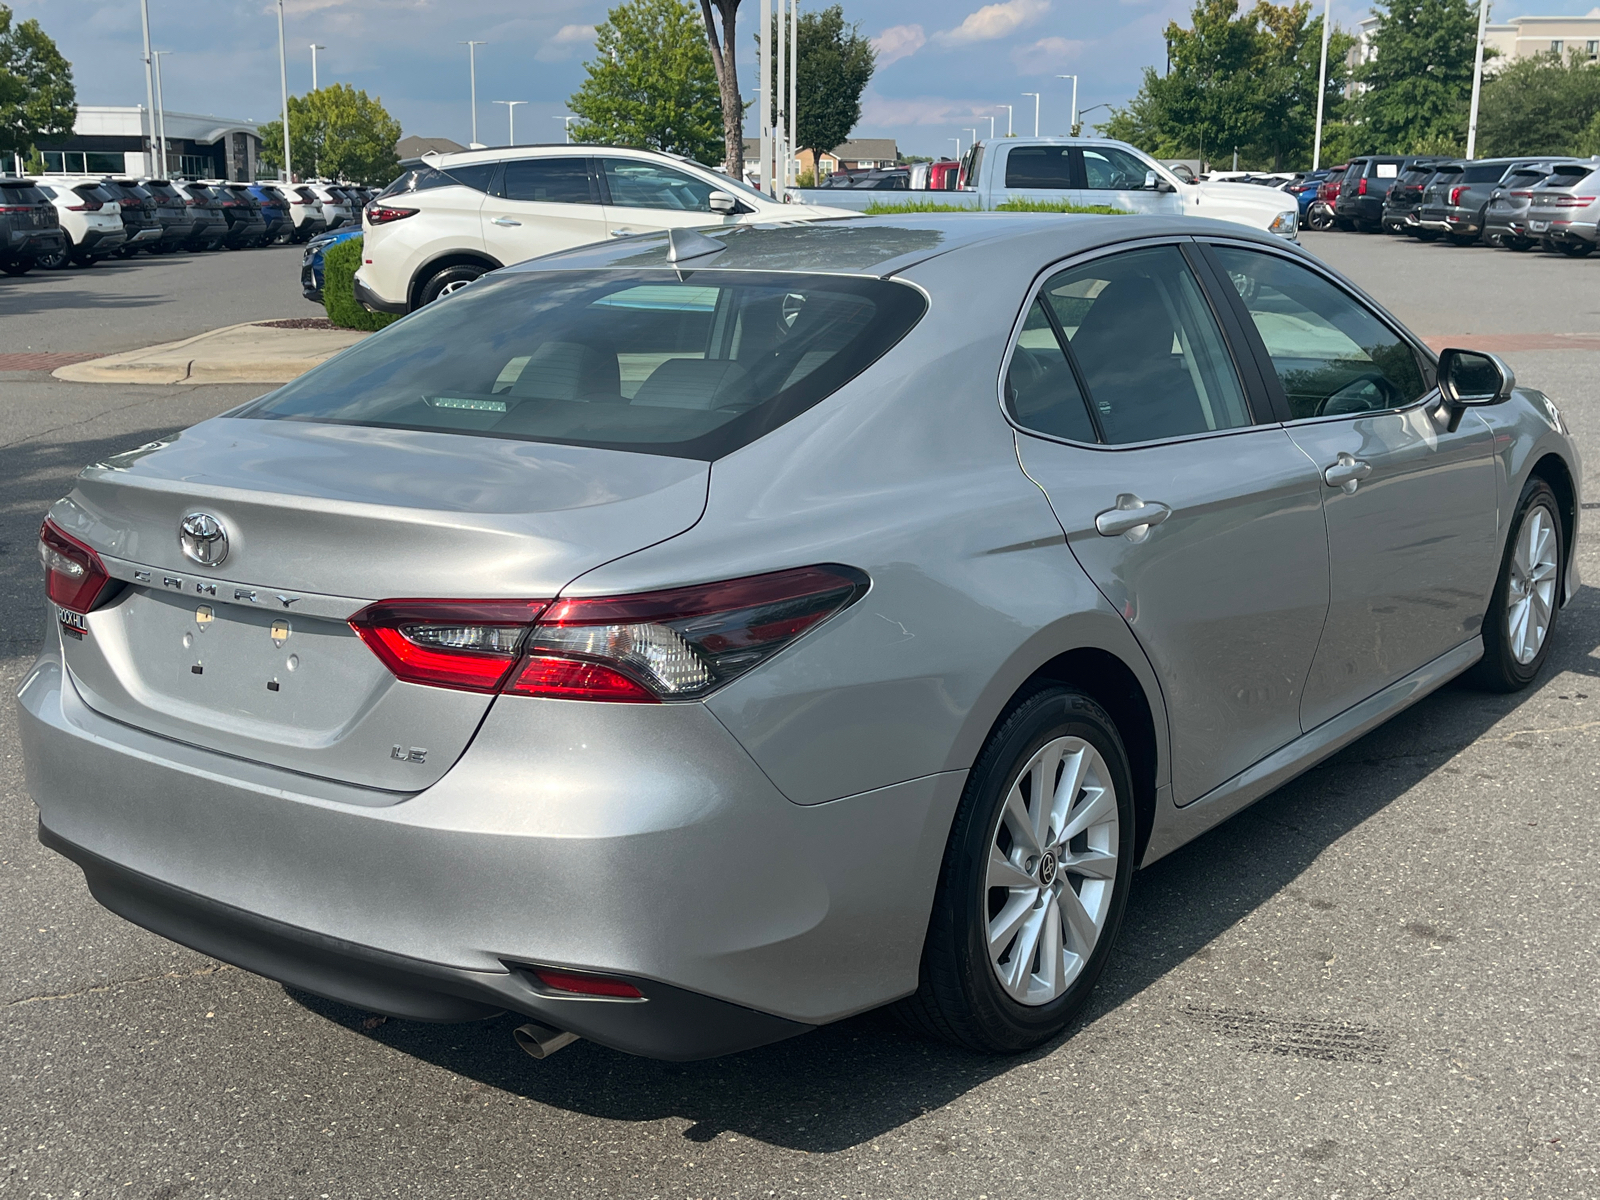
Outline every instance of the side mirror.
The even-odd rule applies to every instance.
[[[1175,191],[1174,187],[1154,170],[1149,170],[1146,174],[1144,186],[1145,190],[1150,190],[1163,194]]]
[[[1516,384],[1514,372],[1504,361],[1494,354],[1447,347],[1440,353],[1437,369],[1437,382],[1442,396],[1452,411],[1450,426],[1452,432],[1458,425],[1465,408],[1498,404],[1509,399]]]
[[[737,206],[737,201],[733,195],[722,191],[711,191],[708,196],[708,207],[712,212],[725,215],[733,213]]]

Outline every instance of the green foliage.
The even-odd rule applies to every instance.
[[[1013,198],[996,205],[993,211],[1014,212],[1040,212],[1108,215],[1131,215],[1125,210],[1103,205],[1080,205],[1058,200],[1036,200]]]
[[[353,278],[361,263],[363,238],[356,237],[329,247],[324,253],[323,278],[323,303],[329,320],[336,326],[355,330],[372,331],[380,329],[398,319],[396,315],[369,312],[356,301],[353,288]]]
[[[1210,158],[1219,161],[1238,147],[1241,163],[1278,168],[1310,162],[1315,127],[1322,21],[1305,0],[1282,6],[1262,0],[1243,13],[1237,0],[1197,0],[1188,30],[1172,22],[1166,29],[1172,67],[1165,76],[1147,67],[1139,93],[1097,129],[1163,158]],[[1336,29],[1329,38],[1325,120],[1336,120],[1342,104],[1346,54],[1355,39]]]
[[[1591,154],[1593,150],[1580,148],[1588,127],[1600,116],[1600,71],[1582,61],[1575,53],[1566,63],[1553,53],[1516,60],[1484,83],[1480,106],[1477,151],[1486,157],[1531,154]]]
[[[992,211],[1019,212],[1038,212],[1113,215],[1129,215],[1126,211],[1107,206],[1095,205],[1086,206],[1060,201],[1013,199],[999,204]],[[927,200],[881,201],[874,199],[865,208],[864,215],[897,215],[921,213],[957,213],[981,211],[972,206],[954,205]]]
[[[1476,46],[1477,12],[1466,0],[1382,0],[1375,9],[1378,20],[1371,39],[1374,58],[1358,67],[1354,78],[1366,88],[1355,105],[1355,116],[1362,128],[1363,153],[1459,153],[1464,149]]]
[[[76,97],[70,65],[34,18],[14,25],[12,9],[0,3],[0,154],[29,155],[37,141],[64,138],[71,133],[76,115]]]
[[[567,103],[579,120],[572,130],[575,141],[641,147],[684,155],[709,166],[721,163],[724,153],[722,109],[718,83],[700,12],[683,0],[630,0],[611,10],[596,32],[596,58],[585,64],[586,78]]]
[[[1575,154],[1582,156],[1600,156],[1600,113],[1597,113],[1577,140]]]
[[[291,153],[295,173],[304,179],[316,175],[377,186],[389,183],[400,172],[395,146],[401,135],[401,126],[385,109],[380,100],[341,83],[289,98]],[[259,160],[274,170],[282,168],[283,122],[276,120],[261,125]]]
[[[918,200],[891,202],[873,199],[864,210],[865,215],[899,215],[919,213],[971,212],[978,211],[974,207],[946,204],[930,201]]]
[[[801,12],[795,51],[797,57],[796,102],[796,150],[809,149],[819,153],[829,151],[846,141],[862,116],[861,97],[875,69],[875,53],[868,39],[860,33],[859,25],[845,25],[841,7],[837,4],[814,12]],[[773,87],[776,102],[777,74],[774,70]],[[770,35],[776,38],[776,18]]]

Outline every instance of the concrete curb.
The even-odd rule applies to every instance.
[[[360,331],[283,329],[248,323],[221,328],[187,339],[59,367],[51,373],[55,378],[71,382],[154,384],[285,383],[369,335]]]

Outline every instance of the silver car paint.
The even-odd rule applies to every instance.
[[[1017,687],[1058,654],[1088,648],[1117,657],[1137,680],[1157,731],[1151,862],[1471,664],[1479,649],[1473,637],[1383,692],[1244,768],[1186,809],[1173,803],[1163,689],[1130,628],[1072,557],[1047,499],[1025,475],[995,391],[1009,338],[1032,280],[1048,266],[1123,239],[1204,234],[1240,239],[1239,226],[1158,218],[930,217],[878,222],[875,234],[838,239],[855,258],[817,254],[815,268],[859,271],[889,260],[932,298],[928,317],[885,357],[825,402],[742,451],[650,486],[614,480],[618,503],[510,505],[518,464],[560,460],[576,481],[609,470],[601,458],[556,456],[558,448],[439,434],[425,444],[375,431],[217,419],[117,471],[92,470],[55,513],[91,544],[148,566],[180,568],[176,522],[203,495],[239,521],[241,579],[348,596],[615,594],[816,561],[845,561],[870,573],[874,588],[859,604],[703,703],[631,706],[498,697],[460,760],[434,784],[405,800],[156,736],[94,712],[78,694],[55,631],[20,694],[30,786],[50,829],[119,863],[297,926],[429,960],[497,972],[509,958],[639,974],[804,1022],[829,1020],[910,992],[949,822],[968,768]],[[1496,433],[1498,543],[1504,544],[1509,505],[1538,459],[1552,452],[1581,480],[1576,453],[1528,392],[1484,413]],[[294,470],[290,445],[329,452],[341,470],[281,483],[298,542],[272,546],[271,473]],[[662,257],[664,239],[640,239],[516,267],[538,271]],[[723,257],[760,270],[765,231],[748,229]],[[804,234],[780,230],[785,267],[805,267]],[[503,502],[475,495],[470,460],[479,454]],[[436,479],[404,466],[411,455],[460,459]],[[233,438],[268,440],[216,471]],[[673,460],[621,455],[647,473]],[[1220,437],[1185,444],[1198,450],[1228,446]]]

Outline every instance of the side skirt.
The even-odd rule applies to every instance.
[[[1148,866],[1237,813],[1351,743],[1468,669],[1484,655],[1482,636],[1476,636],[1409,675],[1308,732],[1186,806],[1166,809],[1159,816],[1140,866]]]

